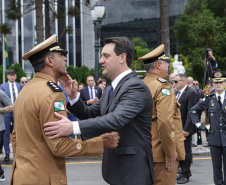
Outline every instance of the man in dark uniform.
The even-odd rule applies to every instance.
[[[190,116],[192,121],[198,128],[205,129],[201,125],[199,115],[203,110],[208,110],[209,115],[210,129],[210,133],[208,139],[212,158],[212,162],[214,175],[214,181],[216,185],[222,185],[226,183],[225,178],[226,180],[226,123],[226,99],[225,95],[226,79],[226,73],[218,71],[214,73],[213,79],[213,85],[216,91],[216,92],[210,94],[206,96],[203,100],[193,107],[190,111]],[[222,169],[222,160],[223,158],[224,174],[223,176]]]

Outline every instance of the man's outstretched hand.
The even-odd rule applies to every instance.
[[[64,136],[68,136],[72,134],[73,134],[73,125],[71,121],[66,117],[62,115],[55,112],[55,116],[60,119],[59,121],[49,122],[44,124],[44,129],[45,135],[52,135],[48,138],[51,139],[55,139]]]
[[[118,145],[119,140],[120,138],[118,133],[116,132],[112,132],[110,133],[106,133],[99,136],[102,137],[103,141],[104,149],[108,149],[117,147]]]
[[[72,100],[76,98],[77,96],[77,86],[75,84],[76,80],[72,80],[72,79],[68,74],[64,76],[59,79],[60,82],[69,98],[69,100]]]

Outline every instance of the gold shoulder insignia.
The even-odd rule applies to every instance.
[[[167,83],[168,81],[162,78],[158,78],[156,79],[162,83]]]
[[[62,90],[56,83],[49,81],[48,80],[47,84],[51,89],[52,91],[57,92],[62,92]]]

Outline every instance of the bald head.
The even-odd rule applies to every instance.
[[[187,80],[187,85],[193,85],[193,78],[192,77],[188,77]]]
[[[176,75],[173,73],[169,75],[169,80],[172,84],[174,82],[175,78]]]

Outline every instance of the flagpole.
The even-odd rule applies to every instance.
[[[5,83],[5,73],[6,69],[5,54],[5,38],[4,40],[5,35],[3,32],[2,37],[2,42],[3,40],[2,44],[3,42],[2,48],[3,58],[2,62],[3,60],[3,83]],[[5,21],[5,0],[2,0],[2,22],[4,25]]]

